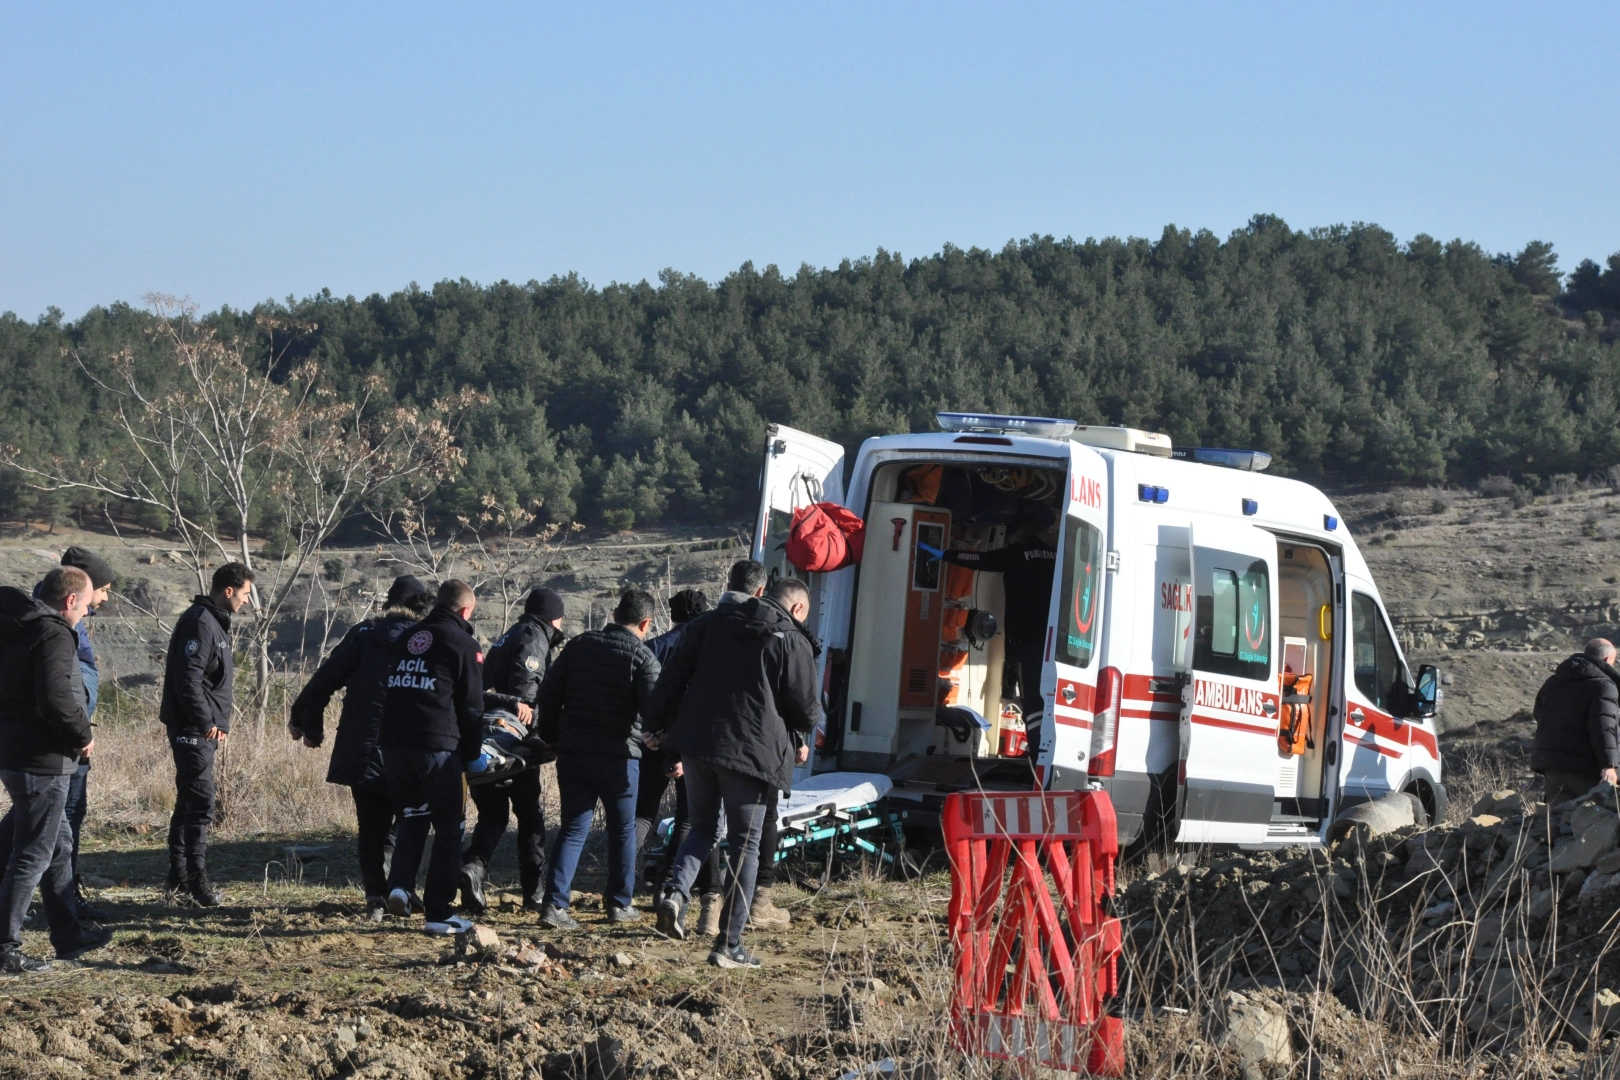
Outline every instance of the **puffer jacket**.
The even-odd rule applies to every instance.
[[[660,673],[660,664],[641,640],[625,626],[611,625],[603,629],[584,633],[571,640],[552,664],[540,689],[536,707],[537,735],[560,755],[595,754],[634,759],[642,757],[642,722]]]
[[[819,649],[811,634],[774,599],[760,597],[690,622],[654,691],[648,731],[667,731],[671,746],[682,759],[697,759],[757,778],[784,792],[790,791],[795,750],[822,720],[815,660]]]
[[[491,647],[484,660],[484,679],[486,690],[507,694],[528,705],[534,705],[556,649],[566,640],[561,630],[551,626],[535,615],[525,613]]]
[[[319,746],[324,740],[324,712],[330,700],[340,690],[345,691],[326,781],[351,786],[368,783],[382,777],[382,762],[377,746],[387,679],[394,666],[398,640],[403,631],[418,621],[419,616],[407,609],[395,608],[354,625],[306,683],[291,707],[290,721]]]
[[[203,735],[213,727],[228,733],[233,706],[234,660],[230,630],[232,615],[206,595],[199,595],[176,623],[166,657],[159,717],[172,735]]]
[[[0,590],[0,769],[55,776],[71,774],[77,769],[81,750],[91,742],[92,733],[77,656],[77,639],[73,628],[57,612],[18,589],[3,586]]]
[[[1620,670],[1580,653],[1564,660],[1538,691],[1534,711],[1536,726],[1531,768],[1537,772],[1591,773],[1620,766]]]

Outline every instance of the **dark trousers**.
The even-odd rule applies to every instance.
[[[1595,769],[1590,772],[1577,773],[1549,771],[1543,774],[1545,792],[1544,801],[1548,807],[1553,807],[1580,797],[1598,785],[1602,775]]]
[[[779,838],[777,817],[780,794],[778,790],[771,789],[762,826],[758,852],[758,867],[755,880],[754,891],[773,887],[776,879],[776,854]]]
[[[170,871],[189,877],[206,871],[207,831],[213,817],[215,801],[214,761],[218,743],[201,735],[170,735],[170,742],[175,768],[176,798],[168,836]]]
[[[745,774],[698,760],[684,762],[684,776],[691,802],[692,828],[678,852],[670,888],[689,898],[699,868],[716,844],[722,805],[727,819],[727,849],[731,871],[721,915],[721,933],[729,947],[739,946],[755,888],[762,830],[772,791],[766,782]]]
[[[663,751],[646,751],[642,760],[636,809],[637,847],[645,843],[656,827],[663,798],[670,784],[675,784],[676,798],[673,828],[664,850],[660,865],[653,877],[655,888],[661,888],[668,878],[678,849],[690,830],[689,799],[684,781],[670,776],[669,770],[675,758]],[[704,863],[694,883],[694,893],[705,894],[718,891],[721,875],[718,849]]]
[[[384,897],[388,891],[387,880],[388,868],[396,837],[396,814],[385,776],[380,776],[350,787],[355,808],[357,824],[357,853],[364,891],[368,898]]]
[[[1040,690],[1044,656],[1044,642],[1038,641],[1026,643],[1008,641],[1007,658],[1018,667],[1019,701],[1025,726],[1029,758],[1037,757],[1040,741],[1040,727],[1043,721],[1044,701]]]
[[[627,909],[633,900],[636,835],[634,814],[639,783],[639,760],[596,754],[565,754],[558,757],[557,772],[561,808],[558,835],[552,855],[546,904],[567,910],[571,901],[571,884],[599,801],[602,805],[607,823],[608,874],[604,892],[605,904]]]
[[[521,886],[524,898],[536,898],[541,886],[545,857],[546,832],[543,808],[543,784],[540,768],[532,767],[499,784],[469,785],[470,796],[478,811],[478,819],[462,862],[476,861],[488,865],[507,827],[509,813],[517,820],[517,853]]]
[[[75,881],[79,878],[77,864],[80,842],[80,836],[87,809],[87,777],[90,767],[89,761],[84,761],[70,778],[65,811],[72,834],[72,862]],[[14,830],[14,807],[0,820],[0,870],[9,864]]]
[[[40,887],[52,945],[60,953],[78,943],[81,933],[73,887],[71,830],[67,827],[65,809],[71,776],[41,776],[15,771],[0,771],[0,780],[13,801],[12,853],[0,884],[0,951],[21,949],[22,927],[35,887]]]
[[[449,918],[458,884],[463,823],[463,768],[455,752],[388,747],[382,753],[394,810],[399,814],[396,843],[387,884],[389,889],[414,890],[431,826],[434,837],[422,898],[427,922],[443,922]]]

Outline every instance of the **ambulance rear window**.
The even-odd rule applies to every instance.
[[[1271,673],[1270,660],[1272,629],[1270,622],[1269,573],[1265,561],[1235,553],[1199,548],[1196,554],[1197,565],[1194,667],[1200,670],[1257,680],[1268,679]]]
[[[1066,523],[1065,551],[1067,555],[1061,596],[1060,631],[1055,657],[1058,662],[1082,668],[1089,666],[1094,652],[1099,619],[1101,586],[1104,572],[1101,530],[1085,522],[1071,516]]]

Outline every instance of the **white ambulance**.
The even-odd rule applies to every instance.
[[[1395,790],[1414,793],[1431,816],[1443,815],[1446,800],[1434,718],[1440,701],[1439,673],[1427,664],[1412,679],[1365,561],[1330,499],[1310,484],[1262,473],[1270,458],[1260,452],[1173,448],[1165,435],[1043,418],[940,412],[940,433],[869,438],[848,471],[840,445],[778,425],[768,430],[753,553],[772,573],[808,577],[813,596],[810,627],[822,642],[827,720],[813,768],[885,773],[912,824],[927,824],[952,790],[1104,787],[1112,795],[1124,844],[1157,831],[1179,843],[1257,846],[1322,842],[1336,813]],[[1040,715],[1023,716],[1007,645],[1003,575],[941,560],[942,551],[994,552],[1043,523],[1057,553],[1040,657]],[[803,574],[787,563],[784,548],[794,510],[823,500],[847,506],[867,523],[860,563],[827,573]]]

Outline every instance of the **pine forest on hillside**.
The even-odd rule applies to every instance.
[[[279,380],[312,362],[323,399],[425,409],[461,395],[453,427],[464,461],[424,503],[425,516],[449,522],[488,506],[540,508],[541,521],[618,525],[735,518],[753,503],[764,423],[782,422],[856,446],[869,435],[931,429],[935,410],[967,407],[1165,430],[1177,443],[1260,448],[1275,455],[1274,470],[1326,482],[1457,483],[1503,474],[1531,487],[1557,474],[1590,475],[1620,462],[1620,253],[1562,278],[1549,245],[1534,243],[1510,257],[1420,235],[1406,243],[1372,225],[1298,231],[1264,215],[1227,238],[1168,227],[1156,241],[1031,238],[996,251],[952,248],[909,262],[885,251],[824,270],[743,267],[714,284],[670,270],[653,282],[593,288],[573,275],[524,285],[451,281],[363,298],[320,296],[198,317]],[[126,452],[109,418],[114,360],[120,351],[146,385],[161,387],[179,375],[152,312],[118,303],[69,323],[55,310],[36,322],[0,315],[0,438],[14,462],[82,463]],[[0,516],[39,520],[100,519],[105,501],[86,491],[42,492],[10,468],[0,474]],[[267,522],[277,495],[270,484],[262,492]]]

